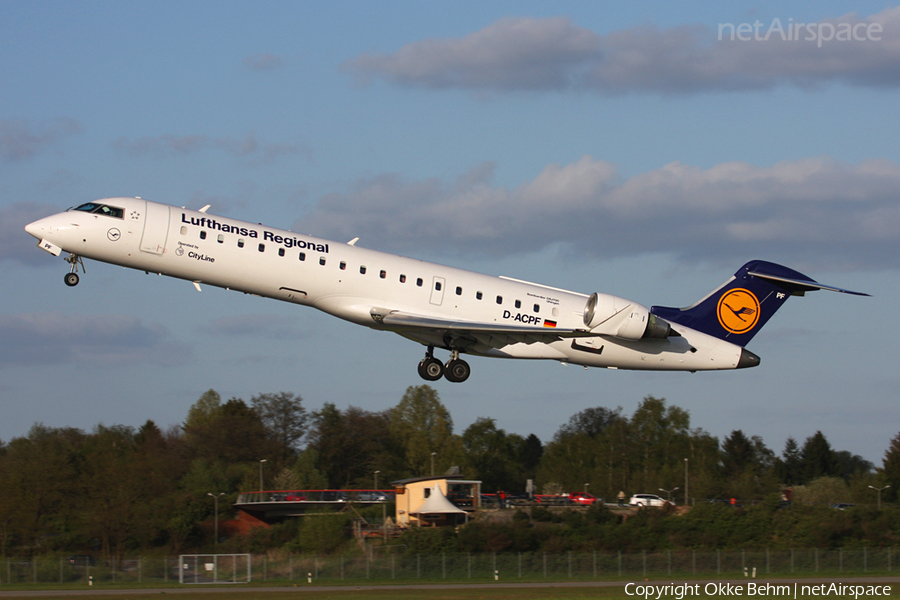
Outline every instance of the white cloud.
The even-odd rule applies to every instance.
[[[21,365],[52,364],[84,364],[101,369],[105,366],[152,364],[163,366],[177,366],[193,360],[190,346],[170,339],[167,330],[160,325],[144,324],[137,318],[125,315],[71,315],[55,312],[26,314],[0,315],[0,337],[4,342],[0,347],[0,368]]]
[[[81,132],[82,128],[78,122],[69,118],[60,118],[38,124],[23,120],[14,120],[0,119],[0,159],[9,162],[13,162],[30,158],[51,147],[64,137]]]
[[[409,44],[392,53],[367,53],[345,62],[341,67],[365,85],[377,77],[403,86],[484,90],[585,90],[605,94],[644,92],[673,94],[760,89],[789,84],[805,88],[831,82],[874,87],[898,87],[900,79],[900,8],[889,8],[864,19],[853,13],[802,27],[788,17],[764,23],[748,22],[753,32],[741,34],[740,23],[720,24],[715,29],[702,25],[668,28],[638,27],[602,35],[577,26],[564,18],[506,18],[460,39],[429,39]]]
[[[660,252],[695,261],[733,261],[759,257],[805,263],[815,258],[836,266],[864,268],[895,268],[900,266],[900,165],[886,160],[869,160],[854,165],[826,157],[784,162],[765,167],[735,161],[705,169],[677,163],[624,179],[612,164],[586,156],[569,165],[549,165],[533,179],[513,189],[490,185],[490,169],[480,168],[450,184],[436,179],[409,182],[394,174],[361,181],[347,193],[326,195],[310,216],[294,226],[296,230],[311,231],[336,240],[361,236],[368,247],[411,254],[426,248],[442,251],[495,256],[537,251],[550,246],[562,246],[583,256],[608,258]]]
[[[187,135],[178,135],[166,134],[144,137],[133,140],[126,137],[121,137],[113,142],[113,147],[117,150],[133,156],[153,155],[158,156],[176,155],[183,156],[211,149],[218,150],[243,161],[250,166],[270,163],[283,156],[298,155],[311,159],[311,149],[299,144],[271,143],[262,143],[258,141],[254,132],[249,132],[241,139],[226,137],[213,137],[201,134]]]
[[[295,319],[275,315],[253,314],[244,314],[217,318],[201,326],[200,330],[205,333],[214,335],[234,337],[260,338],[271,340],[295,340],[309,337],[308,333],[299,328]]]

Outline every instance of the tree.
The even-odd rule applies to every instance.
[[[888,449],[886,450],[882,466],[878,471],[881,480],[877,487],[882,487],[886,485],[892,486],[884,491],[883,499],[890,502],[896,502],[900,494],[900,433],[899,433],[891,439]]]
[[[373,413],[353,406],[342,412],[333,404],[327,402],[321,410],[313,412],[307,451],[315,451],[315,466],[317,471],[324,475],[330,487],[347,487],[352,485],[369,488],[373,484],[373,474],[375,470],[382,471],[389,478],[390,446],[387,419],[385,413]]]
[[[190,408],[183,427],[187,431],[193,429],[198,429],[210,426],[219,418],[221,406],[221,397],[215,390],[211,389],[205,392]]]
[[[557,435],[570,435],[583,434],[590,438],[595,438],[602,433],[612,424],[617,420],[621,418],[621,407],[614,410],[609,409],[605,407],[595,407],[585,409],[572,416],[567,424],[562,426],[557,433]]]
[[[260,415],[239,398],[233,398],[222,405],[219,394],[209,389],[192,407],[183,427],[185,435],[185,440],[193,458],[200,458],[212,463],[218,462],[228,465],[244,462],[256,462],[262,457],[280,456],[280,447],[263,423]]]
[[[444,470],[460,457],[453,435],[453,423],[449,412],[441,402],[438,393],[428,385],[409,387],[398,405],[389,410],[391,434],[403,454],[403,476],[421,476],[430,475],[431,460],[434,452],[436,473]]]
[[[790,486],[799,485],[802,481],[802,453],[796,441],[792,437],[788,437],[782,455],[775,463],[775,473],[782,484]]]
[[[803,447],[801,469],[804,484],[820,477],[829,476],[841,476],[840,462],[824,435],[820,430],[813,435],[806,439]]]
[[[532,433],[527,436],[520,448],[519,453],[519,461],[527,478],[534,478],[539,464],[544,451],[543,445],[538,437]]]
[[[285,455],[297,450],[297,445],[305,434],[307,428],[308,414],[303,406],[301,397],[287,392],[281,392],[277,394],[260,394],[251,398],[252,407],[257,413],[262,421],[282,447]]]
[[[466,476],[482,480],[482,489],[488,491],[500,490],[518,491],[524,487],[524,481],[517,480],[522,466],[517,464],[515,447],[524,441],[518,436],[510,436],[502,429],[497,428],[495,418],[480,417],[465,430],[461,437],[465,454]]]

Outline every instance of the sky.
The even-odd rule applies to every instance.
[[[309,308],[239,294],[89,261],[76,289],[62,284],[67,264],[38,249],[23,225],[84,201],[129,195],[259,223],[423,259],[587,293],[602,291],[649,305],[686,306],[702,298],[751,258],[780,262],[824,283],[873,294],[868,298],[821,292],[790,300],[748,347],[763,360],[757,369],[691,374],[589,370],[557,363],[471,358],[472,376],[464,384],[433,383],[460,433],[479,417],[492,417],[505,431],[548,441],[573,414],[594,406],[620,407],[627,416],[650,394],[689,411],[692,425],[722,439],[736,429],[758,436],[778,455],[789,436],[801,442],[820,429],[836,450],[848,450],[880,466],[889,442],[899,432],[896,303],[900,262],[900,96],[900,6],[881,2],[629,2],[238,2],[0,1],[0,292],[0,441],[27,434],[33,423],[90,430],[99,423],[139,426],[150,418],[163,428],[182,424],[191,405],[210,387],[225,399],[279,391],[298,393],[310,411],[329,403],[377,411],[396,406],[409,386],[424,384],[415,371],[425,349],[398,336],[354,326]]]

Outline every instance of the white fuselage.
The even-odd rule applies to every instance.
[[[310,306],[351,322],[377,329],[390,329],[372,317],[373,309],[384,309],[446,320],[533,328],[538,337],[511,336],[502,342],[479,344],[463,351],[472,354],[512,358],[551,359],[579,365],[613,368],[692,371],[737,368],[741,347],[677,324],[671,326],[681,336],[662,339],[627,339],[606,333],[554,340],[546,336],[548,328],[583,329],[588,295],[515,280],[481,274],[282,230],[135,198],[116,198],[99,201],[123,209],[120,216],[69,210],[32,223],[27,228],[50,252],[64,250],[87,258],[218,287]],[[446,347],[441,329],[397,332],[424,345]],[[600,295],[609,306],[641,306],[613,296]]]

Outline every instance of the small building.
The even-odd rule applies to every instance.
[[[395,523],[400,527],[442,526],[462,524],[468,521],[468,516],[480,507],[481,481],[464,480],[460,475],[445,475],[436,477],[420,477],[391,482],[396,491],[395,501],[396,505]]]

